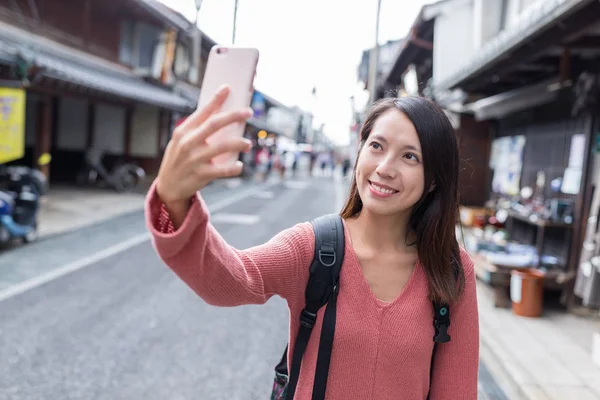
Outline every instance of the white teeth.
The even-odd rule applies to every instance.
[[[383,193],[384,194],[392,194],[396,191],[394,190],[383,188],[373,183],[371,183],[372,187],[379,192]]]

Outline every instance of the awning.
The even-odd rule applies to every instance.
[[[95,70],[78,65],[71,62],[41,53],[36,56],[35,63],[45,69],[43,74],[48,77],[73,83],[103,92],[141,102],[179,111],[186,111],[192,108],[191,104],[185,99],[169,91],[147,83],[138,78],[125,75],[110,74],[104,71]]]
[[[42,69],[42,75],[60,81],[67,82],[103,93],[176,111],[188,112],[194,109],[194,104],[184,97],[178,95],[167,89],[153,85],[136,76],[133,72],[126,68],[78,51],[69,48],[32,34],[12,28],[6,28],[3,23],[0,27],[0,62],[11,64],[20,60],[25,60]]]
[[[462,111],[473,112],[477,120],[484,120],[496,118],[500,118],[509,114],[539,106],[552,102],[557,98],[560,87],[560,81],[557,79],[553,79],[544,82],[482,99],[464,106]]]
[[[537,3],[517,25],[502,31],[477,51],[475,56],[464,60],[463,66],[449,77],[440,82],[436,83],[436,90],[445,90],[455,88],[470,77],[484,70],[489,66],[506,56],[507,52],[530,41],[531,37],[546,28],[552,26],[559,20],[573,13],[582,7],[597,0],[545,0]]]

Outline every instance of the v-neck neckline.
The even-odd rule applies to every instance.
[[[362,266],[354,248],[352,238],[345,219],[342,219],[344,225],[345,237],[348,249],[347,248],[346,256],[351,256],[351,264],[355,265],[356,271],[360,276],[361,283],[369,294],[371,300],[378,308],[388,308],[393,306],[402,299],[414,280],[416,279],[417,269],[420,268],[420,261],[418,257],[407,281],[396,297],[390,301],[385,301],[376,297],[364,273]]]

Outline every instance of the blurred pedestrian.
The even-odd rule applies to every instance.
[[[292,177],[295,177],[297,171],[300,154],[299,152],[295,152],[293,153],[292,170]]]
[[[310,154],[310,158],[309,173],[311,177],[313,176],[316,164],[317,159],[319,154],[313,150]]]
[[[269,154],[267,148],[262,145],[256,153],[256,166],[257,164],[256,173],[256,180],[259,182],[263,182],[266,178],[267,171],[269,159]]]
[[[350,159],[347,155],[346,157],[345,155],[342,167],[343,178],[347,178],[349,170],[351,165]]]
[[[281,180],[282,182],[285,178],[286,171],[287,167],[286,163],[287,159],[287,153],[289,153],[285,150],[283,150],[279,156],[278,159],[278,164],[280,175]]]

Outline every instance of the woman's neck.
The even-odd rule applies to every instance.
[[[415,251],[414,246],[407,245],[413,243],[416,235],[409,229],[410,211],[397,216],[381,216],[375,215],[363,209],[354,219],[355,234],[362,244],[374,249],[404,251]]]

